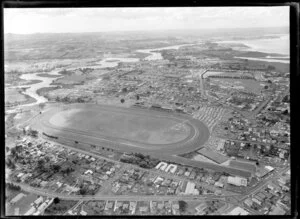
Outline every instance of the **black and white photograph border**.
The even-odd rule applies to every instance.
[[[2,6],[2,71],[1,84],[3,101],[2,108],[3,159],[1,159],[1,217],[48,216],[124,217],[135,216],[240,216],[245,215],[295,218],[297,214],[298,184],[299,184],[296,140],[291,133],[297,117],[295,86],[299,77],[299,3],[289,2],[250,2],[232,3],[187,1],[181,4],[148,2],[110,3],[91,1],[38,1],[3,1]]]

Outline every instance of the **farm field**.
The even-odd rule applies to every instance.
[[[66,85],[79,84],[84,82],[86,78],[86,76],[80,75],[73,75],[69,76],[65,76],[62,78],[56,80],[53,84],[61,84]]]

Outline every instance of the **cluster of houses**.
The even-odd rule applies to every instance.
[[[138,169],[131,169],[124,171],[120,178],[116,179],[112,185],[111,191],[116,194],[137,194],[152,195],[156,194],[161,195],[170,195],[177,194],[180,192],[177,189],[179,185],[182,181],[163,177],[151,174],[147,171],[142,171]]]
[[[247,119],[236,116],[228,120],[227,125],[227,129],[231,132],[235,134],[236,142],[233,140],[226,140],[225,144],[227,151],[238,151],[240,154],[243,153],[244,148],[247,149],[249,145],[251,146],[255,144],[257,148],[268,154],[268,156],[277,157],[283,160],[287,160],[289,156],[290,140],[290,127],[288,123],[278,121],[271,125],[266,129],[265,125],[268,125],[266,121],[262,121],[266,117],[258,116],[255,124]]]
[[[172,164],[168,164],[165,162],[160,162],[156,167],[156,169],[164,172],[168,172],[174,175],[181,176],[189,180],[188,181],[184,181],[179,185],[181,185],[181,189],[176,190],[176,194],[196,195],[213,193],[217,194],[221,194],[221,189],[225,188],[225,184],[232,182],[232,180],[228,180],[229,177],[223,176],[220,174],[213,174],[202,172],[197,172],[193,168],[189,167],[186,168],[178,167],[178,165]],[[209,184],[215,188],[212,190],[198,185],[199,183],[203,183],[208,186]],[[230,177],[233,179],[237,179],[246,180],[246,183],[242,183],[242,184],[238,186],[247,185],[247,179],[239,177]],[[154,182],[155,183],[165,180],[160,176],[158,176]]]
[[[84,202],[80,205],[78,205],[76,209],[70,210],[67,213],[67,215],[83,215],[81,216],[90,215],[147,215],[151,214],[158,215],[180,215],[179,205],[178,201],[158,201],[154,200],[146,201],[136,201],[104,200],[100,200],[98,201],[88,201]]]
[[[290,196],[285,194],[284,193],[283,189],[281,187],[271,183],[259,191],[255,194],[245,200],[244,203],[245,206],[259,212],[263,214],[274,215],[283,215],[287,213],[290,209],[289,205],[290,203]]]
[[[80,189],[80,185],[83,183],[89,192],[95,192],[100,188],[102,183],[112,177],[121,165],[119,165],[104,159],[98,159],[92,156],[76,152],[45,141],[37,141],[34,139],[25,138],[19,142],[17,147],[23,146],[22,154],[22,158],[16,162],[16,169],[10,176],[11,180],[28,184],[34,187],[39,187],[67,194],[77,194]],[[44,167],[39,166],[39,161],[33,158],[33,156],[38,157],[38,160],[44,160]],[[68,172],[72,172],[73,174],[66,178],[61,175]]]

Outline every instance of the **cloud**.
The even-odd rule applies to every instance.
[[[126,8],[122,8],[48,8],[4,9],[4,29],[5,33],[9,32],[16,33],[55,32],[92,32],[116,30],[124,31],[122,30],[168,29],[185,28],[189,29],[198,28],[220,28],[257,27],[280,26],[289,26],[289,7],[179,7],[170,7]]]

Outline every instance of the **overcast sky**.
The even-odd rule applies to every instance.
[[[283,7],[204,7],[158,8],[57,8],[11,9],[4,9],[4,33],[20,33],[22,34],[52,32],[52,33],[65,32],[96,32],[115,31],[138,30],[153,30],[176,29],[195,29],[218,28],[275,27],[289,26],[289,6]]]

